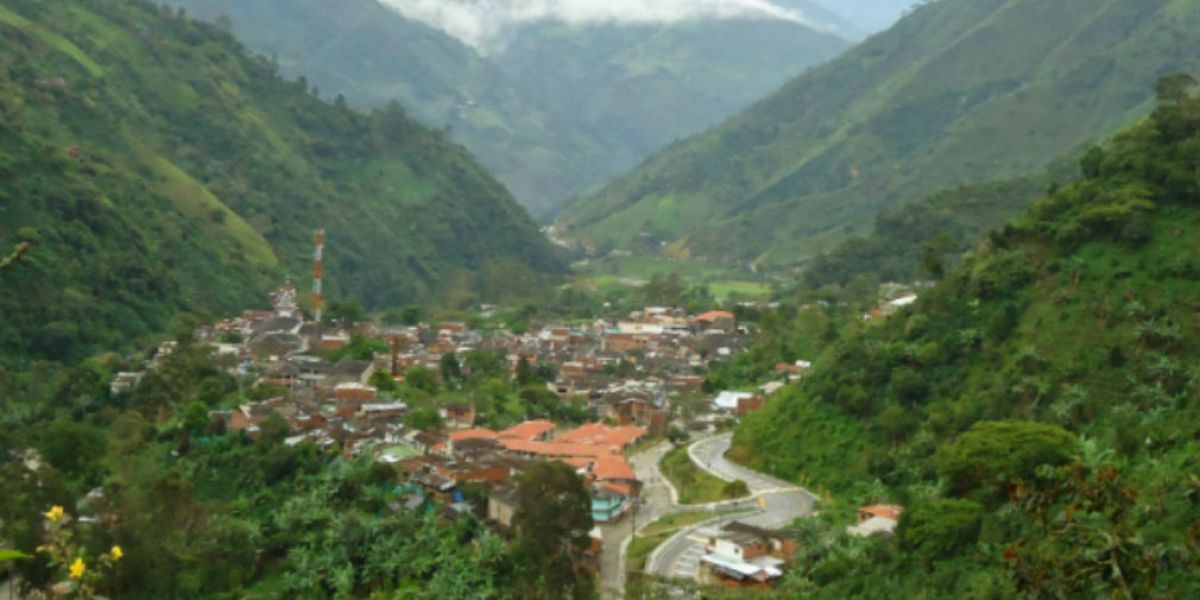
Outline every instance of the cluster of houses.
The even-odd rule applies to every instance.
[[[614,522],[631,510],[640,486],[625,456],[630,446],[645,436],[667,432],[671,396],[699,392],[705,378],[694,373],[743,349],[750,337],[731,312],[715,310],[692,316],[677,308],[650,307],[616,318],[574,324],[540,323],[523,333],[476,329],[461,321],[390,327],[367,322],[328,327],[305,319],[298,306],[296,289],[288,283],[272,295],[273,310],[246,310],[242,315],[200,328],[195,335],[229,360],[231,374],[279,392],[275,397],[210,413],[213,427],[258,436],[269,419],[282,419],[287,428],[286,444],[310,443],[351,456],[366,454],[397,466],[405,475],[406,503],[433,497],[462,508],[461,485],[483,486],[488,490],[486,513],[501,528],[509,525],[514,508],[513,478],[532,460],[558,460],[579,470],[592,494],[592,512],[596,523]],[[450,404],[439,408],[444,425],[438,432],[406,429],[407,403],[380,393],[374,384],[384,377],[401,383],[413,367],[424,367],[436,377],[447,353],[461,356],[479,350],[501,357],[514,376],[522,363],[550,369],[557,375],[548,388],[565,400],[585,399],[603,421],[563,432],[551,421],[528,421],[498,432],[477,427],[475,406]],[[141,370],[119,374],[112,384],[113,394],[129,391],[176,348],[166,343]],[[741,414],[759,407],[768,391],[722,398],[712,406],[718,411]],[[356,337],[379,340],[386,349],[362,360],[329,358],[353,343]]]

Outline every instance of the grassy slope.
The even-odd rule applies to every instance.
[[[660,462],[660,467],[665,477],[669,479],[678,491],[680,504],[702,504],[733,499],[725,494],[726,482],[697,467],[691,460],[685,446],[673,450],[665,455]]]
[[[4,177],[0,242],[9,246],[20,236],[40,237],[24,266],[6,275],[0,303],[16,327],[5,329],[0,353],[66,359],[102,345],[120,345],[163,326],[179,310],[223,311],[261,304],[268,287],[287,275],[303,281],[309,269],[313,228],[328,228],[327,285],[331,297],[354,295],[375,306],[429,300],[441,292],[446,275],[518,262],[537,272],[564,268],[527,215],[464,151],[394,109],[366,115],[328,105],[278,77],[267,60],[248,57],[227,34],[140,2],[42,2],[6,0],[0,6],[0,164]]]
[[[1146,113],[1152,84],[1162,73],[1199,69],[1200,43],[1192,33],[1200,26],[1200,11],[1191,3],[1131,0],[1042,2],[1031,0],[947,0],[921,7],[890,30],[873,38],[827,65],[803,75],[741,115],[704,134],[668,148],[634,172],[569,208],[560,222],[578,239],[626,244],[643,230],[665,241],[684,240],[696,255],[790,264],[832,246],[844,237],[843,226],[867,223],[882,209],[947,187],[1034,172],[1053,159]]]
[[[1136,524],[1145,543],[1182,544],[1187,529],[1200,519],[1184,476],[1196,470],[1200,373],[1194,366],[1200,322],[1200,250],[1195,232],[1200,230],[1200,171],[1200,99],[1190,101],[1190,123],[1175,130],[1190,132],[1170,142],[1153,121],[1122,134],[1099,160],[1092,161],[1088,178],[1036,203],[1027,216],[993,235],[956,271],[915,306],[877,327],[848,335],[822,356],[803,386],[788,390],[745,421],[735,436],[735,456],[784,478],[817,483],[844,498],[858,498],[865,484],[877,479],[890,489],[888,496],[906,503],[924,503],[945,492],[935,467],[934,453],[979,420],[1022,419],[1058,424],[1094,443],[1093,456],[1106,456],[1139,492]],[[985,519],[984,536],[991,545],[961,556],[983,571],[1000,567],[994,549],[1012,541],[1013,526]],[[1167,564],[1159,588],[1187,589],[1189,577]],[[830,595],[845,594],[852,581],[832,581]],[[892,573],[918,588],[935,584]],[[953,582],[953,572],[943,574],[941,585],[970,585]],[[964,586],[954,595],[972,595]]]

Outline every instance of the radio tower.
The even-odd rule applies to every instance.
[[[313,299],[315,320],[318,324],[321,322],[324,303],[322,290],[323,268],[323,249],[325,241],[325,229],[317,229],[315,235],[314,272],[313,287],[314,301]]]

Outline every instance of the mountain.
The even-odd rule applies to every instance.
[[[270,60],[248,56],[229,34],[147,2],[2,0],[0,10],[0,245],[6,251],[21,239],[35,242],[21,262],[3,272],[0,306],[11,326],[0,332],[0,355],[67,360],[103,346],[123,348],[140,336],[161,331],[178,311],[227,311],[262,305],[270,288],[287,276],[308,285],[315,228],[328,229],[326,296],[335,299],[353,296],[374,307],[432,300],[462,283],[464,273],[502,274],[517,283],[523,274],[562,271],[562,260],[511,196],[459,147],[411,119],[396,105],[368,115],[314,98],[306,84],[281,80]]]
[[[703,130],[723,117],[736,113],[775,88],[805,66],[830,59],[848,46],[840,38],[786,21],[729,19],[697,21],[666,25],[606,24],[575,26],[553,23],[532,24],[512,33],[512,40],[489,58],[511,79],[586,132],[593,141],[609,153],[608,163],[621,170],[605,169],[609,176],[630,168],[655,151],[683,135]]]
[[[491,46],[477,50],[437,28],[438,23],[410,19],[374,0],[349,0],[334,3],[315,0],[169,0],[201,18],[229,23],[239,38],[256,51],[277,58],[285,75],[307,77],[327,98],[342,94],[352,105],[375,108],[395,99],[421,120],[436,127],[446,127],[531,211],[544,216],[567,199],[630,169],[663,144],[697,132],[742,109],[804,69],[834,57],[849,45],[840,37],[793,22],[761,20],[683,22],[675,25],[588,24],[571,27],[547,20],[516,27]],[[835,29],[851,27],[830,13],[811,8]],[[581,118],[579,99],[586,98],[587,114]],[[712,57],[720,57],[716,72],[709,72]],[[633,101],[639,110],[630,110],[621,103]]]
[[[567,208],[558,222],[564,236],[595,245],[632,246],[648,237],[661,243],[669,254],[789,267],[835,245],[885,209],[950,187],[1025,175],[1148,113],[1152,103],[1149,91],[1160,74],[1200,68],[1200,6],[1193,2],[1125,0],[1071,0],[1049,3],[1032,0],[945,0],[920,6],[886,32],[878,34],[833,61],[790,81],[779,91],[716,128],[665,149],[632,172]]]
[[[732,455],[788,479],[807,482],[830,492],[821,512],[836,517],[815,522],[797,546],[811,548],[795,560],[794,583],[809,585],[806,597],[877,597],[867,583],[887,579],[891,596],[1000,597],[1193,597],[1197,594],[1195,538],[1200,517],[1194,476],[1200,427],[1200,383],[1197,296],[1200,292],[1200,172],[1200,89],[1192,78],[1165,79],[1155,114],[1081,159],[1082,179],[1036,201],[1023,217],[992,233],[959,267],[914,304],[880,323],[853,325],[817,359],[802,383],[777,395],[738,427]],[[841,533],[862,502],[897,502],[906,506],[895,540],[856,541]]]

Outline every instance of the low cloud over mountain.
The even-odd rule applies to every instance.
[[[485,50],[512,27],[539,21],[559,21],[574,25],[622,23],[639,24],[663,24],[691,20],[735,19],[760,19],[793,21],[819,29],[827,28],[799,10],[782,7],[768,0],[415,0],[380,0],[405,16],[440,29],[476,48]]]

